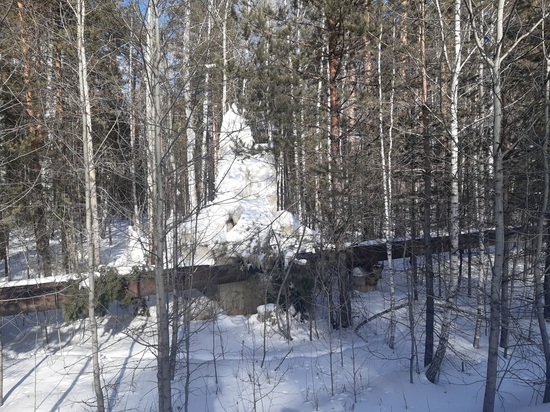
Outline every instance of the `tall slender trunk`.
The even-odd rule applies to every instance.
[[[340,26],[335,16],[328,12],[324,15],[328,39],[327,48],[329,107],[329,147],[330,183],[330,208],[329,212],[332,223],[331,235],[336,246],[337,254],[337,277],[339,309],[336,318],[338,328],[345,328],[351,325],[350,273],[342,262],[340,250],[344,229],[341,217],[337,212],[339,202],[342,198],[342,141],[340,122],[340,97],[338,85],[342,61],[342,53],[339,46]]]
[[[503,275],[504,259],[504,230],[504,180],[502,135],[501,131],[503,114],[502,109],[501,68],[502,57],[501,53],[503,34],[504,0],[498,0],[495,46],[497,50],[491,62],[493,106],[493,165],[494,187],[494,213],[495,235],[495,255],[492,273],[491,282],[490,317],[488,353],[485,394],[484,395],[483,412],[492,412],[494,408],[497,380],[498,360],[499,356],[498,352],[500,329],[501,301],[501,287]]]
[[[545,42],[543,42],[543,49],[545,61],[545,134],[544,139],[547,146],[550,139],[550,51],[548,50]],[[545,271],[543,280],[544,298],[544,315],[545,319],[550,319],[550,226],[546,228],[546,248]],[[548,161],[547,157],[548,155],[547,150],[543,151],[546,161]],[[545,33],[545,26],[543,22],[543,33]]]
[[[424,184],[423,193],[423,207],[424,211],[423,220],[423,234],[424,244],[426,291],[426,332],[424,352],[424,366],[428,366],[433,361],[435,312],[434,299],[434,280],[431,233],[431,215],[432,193],[432,185],[431,138],[429,128],[428,85],[426,61],[426,43],[425,0],[421,0],[421,13],[422,17],[420,27],[421,65],[421,74],[422,80],[421,93],[422,113],[421,111],[422,125],[424,166],[423,175]]]
[[[461,52],[462,37],[461,26],[461,0],[455,0],[454,11],[454,37],[453,58],[452,62],[446,47],[444,45],[444,54],[448,67],[452,73],[450,111],[450,143],[451,163],[450,167],[451,177],[451,190],[449,211],[450,229],[449,235],[450,241],[450,251],[449,286],[446,292],[445,305],[442,319],[438,345],[433,359],[426,372],[427,379],[434,383],[437,379],[448,345],[452,321],[452,313],[457,292],[459,276],[459,222],[460,216],[459,193],[459,175],[458,171],[459,153],[458,105],[459,101],[459,77],[462,63]],[[443,22],[443,16],[440,10],[440,21]],[[442,26],[442,37],[446,36]],[[439,3],[436,4],[439,10]]]
[[[3,344],[2,336],[3,322],[3,318],[0,318],[0,407],[3,406],[4,400],[4,390],[3,386],[4,368]]]
[[[228,109],[228,96],[227,98],[228,90],[227,68],[228,64],[227,39],[227,28],[228,16],[230,7],[229,0],[224,0],[224,12],[222,26],[222,94],[221,109],[222,117]]]
[[[132,226],[139,227],[140,222],[137,187],[137,175],[136,171],[137,157],[137,140],[136,89],[137,78],[136,77],[134,64],[134,50],[133,43],[130,43],[129,54],[129,59],[128,63],[129,67],[130,94],[129,92],[130,103],[129,117],[130,123],[130,144],[131,156],[130,160],[131,194],[132,201],[131,220]],[[131,18],[130,27],[130,33],[133,38],[134,26],[133,18]]]
[[[392,178],[391,174],[392,170],[392,161],[394,105],[396,63],[393,59],[392,66],[390,100],[390,118],[388,130],[388,141],[386,143],[385,134],[383,110],[384,106],[382,84],[382,68],[381,64],[382,56],[382,38],[383,30],[382,23],[380,23],[378,45],[378,78],[379,92],[379,127],[380,149],[382,168],[382,176],[384,204],[384,237],[386,244],[386,251],[389,274],[390,296],[390,320],[388,345],[392,350],[395,346],[396,317],[394,308],[395,306],[395,286],[393,269],[392,248],[392,243],[394,235],[392,209]],[[392,34],[392,41],[395,45],[396,28],[394,23]]]
[[[326,25],[328,33],[328,47],[327,51],[328,61],[329,89],[329,152],[331,171],[331,190],[334,192],[339,186],[338,182],[339,178],[340,152],[341,146],[340,137],[340,114],[339,101],[338,78],[340,67],[340,63],[338,59],[338,32],[336,18],[329,14],[326,17]],[[333,206],[335,206],[335,199],[332,195]]]
[[[192,214],[198,206],[198,198],[196,180],[195,165],[196,161],[195,150],[196,139],[194,130],[190,127],[191,123],[190,119],[192,115],[191,104],[192,93],[190,87],[186,86],[182,94],[186,126],[185,134],[186,154],[186,164],[187,190],[188,197],[186,207],[187,213]],[[190,52],[190,37],[191,5],[189,1],[185,5],[183,20],[185,29],[183,36],[183,44],[182,51],[184,63],[183,73],[183,77],[189,83],[190,72],[188,62],[191,61]]]
[[[99,347],[95,309],[95,271],[100,264],[99,247],[99,236],[98,213],[96,190],[96,173],[92,137],[91,105],[89,96],[88,81],[88,71],[84,36],[86,11],[85,0],[78,0],[76,5],[78,68],[82,126],[83,156],[85,179],[86,226],[88,238],[88,282],[89,290],[88,311],[92,340],[93,383],[98,411],[103,412],[105,409],[103,393],[101,383],[101,369],[99,361]]]
[[[151,196],[152,218],[151,222],[154,240],[153,251],[157,307],[157,330],[158,336],[157,359],[157,376],[159,407],[159,412],[172,412],[171,378],[170,369],[170,343],[168,305],[164,277],[164,244],[166,236],[164,213],[165,207],[164,181],[162,171],[163,161],[163,152],[161,130],[162,113],[161,115],[160,74],[161,63],[158,0],[152,0],[148,2],[147,15],[147,55],[149,59],[146,63],[148,71],[149,86],[147,91],[151,94],[148,96],[150,113],[149,117],[150,137],[149,147],[153,150],[150,154],[152,158],[151,165],[151,184],[150,188]]]
[[[493,157],[492,171],[493,175],[495,243],[495,256],[493,264],[491,284],[489,340],[486,380],[483,407],[483,412],[490,412],[494,410],[497,381],[499,336],[500,332],[502,298],[501,293],[505,259],[504,183],[504,141],[502,133],[503,110],[502,103],[502,62],[511,52],[516,47],[542,23],[547,13],[543,16],[527,30],[515,38],[512,44],[504,52],[503,44],[505,29],[505,18],[504,14],[505,0],[498,0],[496,7],[495,33],[490,56],[487,52],[481,37],[485,35],[477,26],[476,14],[471,0],[467,0],[466,3],[477,48],[483,58],[491,70],[493,111],[493,137],[492,141]]]
[[[30,171],[30,177],[33,187],[33,196],[31,213],[36,241],[36,249],[41,261],[42,276],[50,276],[52,273],[52,252],[50,248],[48,224],[44,189],[42,179],[42,154],[44,143],[44,133],[41,121],[40,113],[35,109],[35,98],[32,87],[32,80],[31,63],[33,60],[30,54],[26,27],[28,23],[25,19],[24,14],[26,6],[25,1],[19,0],[17,3],[21,49],[23,61],[23,78],[25,94],[24,104],[28,123],[28,134],[30,138],[30,151],[31,161],[29,165]],[[38,57],[35,61],[35,66],[40,65],[40,60]]]
[[[154,95],[154,72],[153,68],[154,60],[153,32],[154,28],[152,21],[153,19],[151,10],[156,8],[156,0],[150,0],[147,4],[147,20],[145,33],[146,43],[144,49],[143,55],[145,70],[144,74],[145,96],[145,131],[147,154],[147,178],[146,176],[147,198],[148,236],[149,240],[148,249],[148,262],[151,266],[155,264],[155,242],[156,242],[154,225],[156,208],[155,207],[155,201],[152,193],[155,182],[154,175],[156,166],[154,160],[155,146],[155,122],[156,122],[153,97]]]
[[[476,219],[479,226],[479,239],[478,243],[479,255],[479,263],[481,270],[478,279],[476,299],[476,319],[474,329],[473,347],[478,350],[480,346],[482,324],[485,317],[485,307],[486,293],[485,293],[487,274],[487,264],[484,232],[486,224],[486,198],[485,191],[486,160],[485,150],[483,149],[475,154],[477,169],[477,177],[474,181],[475,195],[474,199]],[[488,117],[484,107],[485,93],[484,80],[485,76],[484,63],[480,61],[479,66],[479,107],[480,105],[479,115],[481,119]],[[482,122],[477,136],[482,142],[485,135],[485,129]]]
[[[78,256],[76,234],[76,229],[70,193],[70,188],[68,184],[62,184],[58,196],[56,208],[61,209],[59,219],[61,226],[61,240],[62,266],[67,274],[74,272],[78,264]],[[63,60],[62,51],[59,45],[54,45],[54,64],[55,86],[55,113],[54,117],[55,121],[51,130],[61,131],[63,127],[64,117],[64,110],[63,67]],[[66,154],[67,148],[63,146],[60,150],[64,157]],[[60,138],[58,133],[57,139]],[[61,21],[57,24],[61,25]]]
[[[490,412],[494,411],[494,399],[496,391],[498,360],[498,352],[500,329],[501,295],[501,286],[503,274],[504,258],[504,220],[503,183],[504,179],[503,172],[503,154],[501,136],[502,108],[501,103],[501,86],[500,69],[492,67],[494,116],[493,123],[493,162],[494,184],[494,209],[495,231],[495,255],[491,280],[490,318],[487,372],[487,378],[484,401],[483,412]]]
[[[545,122],[544,135],[544,141],[547,146],[550,139],[550,52],[547,47],[545,41],[542,44],[544,54],[545,66],[545,75],[546,83],[544,89],[544,118]],[[545,319],[550,319],[550,227],[546,227],[546,255],[544,275],[544,315]],[[548,161],[546,149],[544,152],[545,160]],[[543,33],[545,33],[545,26],[543,22]]]
[[[208,201],[213,200],[215,187],[214,170],[215,155],[214,136],[214,111],[212,102],[213,98],[211,91],[210,71],[217,65],[211,61],[211,54],[209,48],[206,53],[204,70],[205,76],[203,90],[203,111],[202,115],[203,131],[201,154],[202,163],[201,172],[201,186],[202,190],[201,201],[203,205]],[[213,24],[214,5],[213,0],[208,0],[207,5],[207,26],[206,41],[210,43]]]
[[[550,343],[545,316],[545,305],[544,299],[545,295],[543,278],[548,276],[542,269],[542,264],[539,260],[542,255],[543,249],[543,242],[547,228],[548,204],[550,192],[550,168],[548,150],[550,135],[550,127],[548,123],[550,98],[550,87],[549,83],[550,67],[550,60],[544,42],[543,44],[545,59],[545,77],[546,81],[545,94],[545,116],[546,120],[545,133],[542,148],[542,152],[544,168],[544,184],[542,204],[539,216],[536,250],[537,261],[535,263],[535,308],[541,336],[543,351],[545,359],[545,383],[544,388],[543,403],[550,403]],[[543,34],[545,26],[543,21]]]

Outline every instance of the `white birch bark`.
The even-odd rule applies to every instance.
[[[323,85],[321,79],[317,82],[316,105],[316,111],[317,115],[316,118],[315,130],[320,130],[321,124],[321,104]],[[324,216],[322,216],[323,210],[321,206],[320,191],[320,178],[317,173],[315,176],[315,210],[318,216],[318,221],[323,221]],[[322,156],[323,148],[323,143],[321,140],[316,146],[316,153],[318,156]],[[270,141],[270,147],[273,147],[273,143]]]
[[[209,163],[211,160],[208,155],[209,150],[208,145],[209,147],[209,108],[210,104],[209,87],[210,80],[209,79],[209,72],[210,68],[207,64],[204,69],[205,71],[205,75],[202,113],[203,119],[203,133],[200,157],[201,161],[201,177],[200,175],[201,187],[200,203],[203,207],[207,201],[209,196],[208,189]]]
[[[132,182],[131,186],[132,202],[131,222],[134,227],[139,228],[140,226],[140,216],[138,202],[136,165],[137,159],[137,151],[136,144],[137,140],[136,107],[136,78],[134,64],[134,51],[133,42],[130,42],[129,55],[129,72],[130,90],[129,94],[130,104],[129,118],[130,124],[130,148],[131,152],[130,171]],[[131,18],[130,29],[130,34],[133,38],[134,28],[134,23],[133,18]]]
[[[189,84],[190,71],[189,70],[190,52],[190,26],[191,8],[189,0],[185,5],[184,20],[183,47],[182,51],[184,64],[183,74],[186,85],[183,94],[185,110],[185,116],[187,120],[186,137],[187,163],[186,167],[187,175],[188,207],[189,212],[196,211],[198,205],[195,168],[195,132],[191,126],[191,120],[192,111],[190,106],[191,102],[191,90]]]
[[[392,65],[392,73],[390,97],[390,122],[388,130],[388,141],[386,144],[384,125],[382,78],[382,68],[381,64],[382,56],[382,24],[380,24],[378,43],[378,83],[379,88],[378,92],[379,104],[379,127],[380,149],[382,169],[384,207],[384,237],[386,244],[387,257],[389,276],[390,298],[390,320],[388,341],[388,345],[392,350],[395,346],[396,317],[395,312],[395,285],[393,269],[392,250],[392,242],[394,235],[392,213],[392,202],[391,171],[392,169],[391,160],[393,141],[393,123],[394,87],[396,70],[395,69],[395,60]],[[393,26],[392,38],[395,43],[396,28]],[[388,152],[386,155],[386,145],[388,145]]]
[[[486,380],[483,407],[483,412],[490,412],[494,410],[497,381],[498,361],[499,355],[498,351],[501,316],[501,289],[505,261],[504,190],[504,152],[502,130],[503,113],[502,100],[502,65],[507,56],[531,33],[542,23],[544,16],[521,35],[516,37],[513,43],[504,51],[503,43],[505,36],[505,10],[506,0],[498,0],[496,4],[495,37],[492,44],[492,51],[490,55],[485,48],[479,30],[472,1],[467,0],[467,5],[476,45],[481,55],[491,70],[493,106],[493,162],[492,166],[494,195],[495,254],[492,273],[491,287],[489,341]]]
[[[441,25],[441,33],[443,41],[443,51],[447,67],[451,73],[450,108],[450,145],[449,150],[451,154],[451,189],[449,213],[450,227],[449,239],[451,247],[450,251],[449,286],[446,292],[445,305],[442,318],[438,345],[432,362],[425,373],[430,382],[436,382],[447,349],[452,323],[452,313],[458,286],[459,266],[459,179],[458,171],[459,147],[458,105],[459,101],[459,78],[462,67],[462,39],[461,16],[461,0],[455,0],[454,9],[454,33],[453,56],[451,57],[445,43],[445,30],[443,25],[444,17],[441,12],[439,1],[436,1]]]
[[[228,86],[227,85],[227,67],[228,63],[227,42],[227,25],[229,10],[229,0],[224,0],[224,12],[222,26],[222,85],[222,100],[221,105],[222,115],[228,110],[227,95]]]
[[[154,254],[155,243],[154,230],[155,209],[152,189],[154,186],[154,173],[155,165],[154,161],[155,121],[153,94],[154,83],[152,63],[153,65],[153,36],[154,24],[151,9],[157,6],[152,4],[155,0],[150,0],[147,4],[147,9],[145,37],[146,41],[143,53],[144,64],[145,68],[144,75],[145,97],[145,132],[147,155],[147,174],[146,181],[148,190],[146,191],[147,197],[148,239],[149,237],[148,252],[148,258],[149,264],[154,264],[155,259]]]
[[[46,126],[46,135],[45,146],[47,147],[54,139],[54,128],[53,122],[55,121],[56,107],[55,101],[56,97],[54,83],[54,45],[49,37],[46,49],[46,95],[44,119]],[[44,189],[44,198],[46,201],[45,208],[50,210],[54,202],[53,195],[53,180],[52,161],[47,149],[42,159],[41,178]]]
[[[211,105],[210,96],[210,70],[216,65],[210,62],[210,52],[207,51],[206,63],[204,66],[205,75],[203,101],[203,131],[202,144],[200,158],[202,159],[201,164],[201,193],[200,202],[202,206],[208,201],[211,195],[210,190],[210,184],[209,179],[211,179],[210,172],[211,162],[214,161],[213,156],[209,156],[212,144],[211,140],[212,138],[210,126],[210,119],[209,114]],[[214,10],[213,0],[208,0],[207,11],[207,42],[211,42],[211,36],[213,24],[212,14]]]
[[[88,283],[89,289],[88,314],[92,339],[93,386],[96,396],[97,410],[101,412],[105,411],[103,392],[101,384],[101,367],[99,363],[99,349],[97,325],[95,314],[95,271],[100,264],[98,210],[96,188],[96,175],[92,136],[91,107],[88,84],[88,71],[85,44],[85,34],[86,0],[77,0],[76,8],[77,28],[77,43],[79,86],[81,110],[83,153],[83,162],[85,177],[86,225],[88,239]]]

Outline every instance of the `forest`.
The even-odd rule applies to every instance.
[[[395,347],[398,303],[394,287],[405,279],[411,300],[422,303],[422,332],[416,353],[428,381],[436,384],[449,350],[460,300],[467,296],[474,321],[472,344],[475,349],[487,337],[483,412],[494,412],[503,360],[524,341],[516,332],[513,308],[519,305],[531,314],[530,326],[542,364],[537,390],[543,403],[550,402],[550,342],[547,329],[550,318],[550,154],[550,21],[547,0],[101,0],[0,0],[0,261],[5,282],[25,278],[48,278],[63,274],[86,274],[93,366],[94,410],[108,411],[101,376],[97,328],[96,272],[103,266],[101,247],[116,222],[125,221],[141,238],[147,250],[146,265],[156,282],[156,344],[158,403],[153,410],[171,411],[179,332],[189,354],[189,325],[178,321],[178,306],[164,280],[166,268],[203,264],[196,260],[198,234],[179,237],[178,230],[217,198],[224,116],[233,107],[249,126],[258,151],[269,152],[276,180],[276,209],[290,212],[301,224],[318,234],[317,252],[326,256],[325,272],[307,281],[310,303],[316,301],[317,290],[326,289],[334,328],[353,330],[350,272],[340,256],[352,245],[375,239],[385,244],[384,277],[390,292],[387,346]],[[11,265],[13,234],[25,233],[37,259],[32,271],[21,272]],[[423,251],[412,255],[406,272],[393,271],[392,243],[400,239],[416,239]],[[290,285],[291,270],[281,267],[277,278],[281,289]],[[461,248],[459,236],[476,232],[477,245]],[[448,253],[437,252],[432,238],[448,236]],[[259,250],[257,254],[274,255],[283,250]]]

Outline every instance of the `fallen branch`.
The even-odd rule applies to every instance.
[[[371,316],[359,323],[354,330],[357,333],[360,328],[369,322],[388,313],[393,309],[394,310],[398,310],[407,306],[408,304],[409,303],[405,303],[392,308],[390,308],[378,313]]]

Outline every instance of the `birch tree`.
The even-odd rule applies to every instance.
[[[444,59],[447,67],[451,74],[450,101],[449,113],[450,119],[449,133],[450,141],[450,160],[451,184],[449,214],[450,228],[449,236],[450,244],[449,284],[446,296],[444,311],[442,318],[438,345],[433,359],[426,372],[426,376],[432,383],[436,381],[447,349],[450,334],[452,318],[452,312],[458,287],[459,269],[459,205],[459,130],[458,116],[459,94],[459,78],[462,67],[462,43],[461,10],[462,0],[455,0],[453,20],[453,48],[452,53],[448,50],[445,40],[446,31],[443,23],[445,20],[438,0],[436,3],[441,29]]]
[[[77,0],[75,12],[77,21],[77,38],[78,72],[80,99],[82,130],[83,156],[83,166],[85,178],[86,227],[88,238],[88,278],[89,296],[88,307],[90,327],[92,338],[93,383],[97,405],[97,410],[101,412],[105,411],[104,398],[101,383],[101,368],[99,362],[99,348],[96,317],[95,316],[95,272],[100,263],[98,212],[96,186],[96,174],[92,136],[91,104],[89,95],[88,76],[88,69],[85,44],[85,38],[86,0]]]
[[[394,228],[392,208],[392,163],[394,116],[394,106],[395,86],[396,66],[395,57],[392,62],[389,110],[389,114],[390,118],[387,133],[387,143],[385,137],[386,133],[384,122],[384,109],[385,103],[383,99],[382,66],[382,51],[383,19],[379,19],[378,56],[379,112],[379,124],[380,152],[382,167],[382,175],[384,206],[384,238],[386,245],[386,252],[389,272],[390,298],[390,319],[388,345],[393,350],[395,346],[396,319],[395,310],[395,291],[392,252],[392,243],[394,235]],[[394,23],[392,27],[392,44],[395,44],[396,36],[396,27]]]
[[[472,27],[477,48],[490,70],[492,81],[493,113],[492,118],[493,136],[492,134],[493,156],[492,166],[493,172],[494,208],[493,212],[495,229],[495,256],[492,269],[490,303],[489,342],[486,381],[483,408],[483,412],[492,412],[494,408],[497,380],[498,361],[499,355],[498,351],[501,319],[501,289],[505,260],[504,255],[505,251],[504,192],[504,164],[505,144],[502,131],[503,117],[503,108],[502,101],[503,93],[502,78],[503,64],[508,55],[531,33],[542,23],[544,16],[532,23],[526,31],[516,36],[513,42],[505,49],[505,38],[506,30],[510,27],[507,22],[510,17],[506,12],[507,1],[503,0],[497,0],[496,5],[494,25],[495,29],[494,39],[490,33],[486,33],[479,26],[479,16],[471,0],[466,0],[469,16],[469,21]],[[482,10],[479,14],[486,13]],[[513,13],[512,9],[508,13]]]

